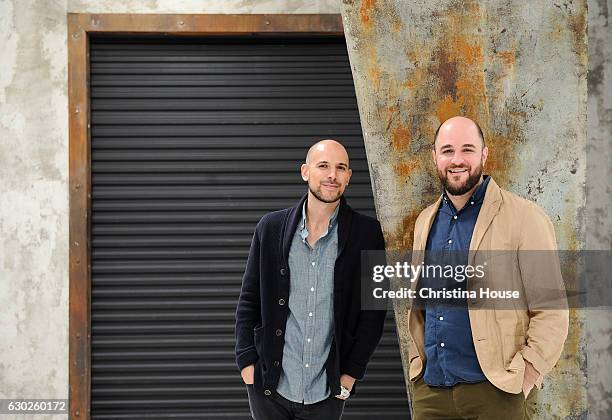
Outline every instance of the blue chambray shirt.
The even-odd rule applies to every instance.
[[[486,378],[479,364],[473,343],[469,314],[466,299],[460,299],[451,306],[430,300],[427,301],[425,309],[425,340],[426,364],[424,380],[429,386],[449,387],[459,383],[475,383],[485,381]],[[426,264],[439,264],[468,265],[468,252],[475,225],[483,202],[490,177],[486,174],[482,182],[462,209],[458,212],[445,194],[428,237],[426,250],[430,251],[426,257]],[[444,280],[431,278],[426,281],[438,287],[454,288],[458,287],[465,288],[466,280],[459,284],[453,279]]]
[[[290,287],[288,307],[289,313],[286,325],[285,340],[283,351],[282,370],[276,392],[290,401],[307,404],[312,404],[326,399],[330,394],[325,366],[331,346],[333,335],[333,292],[334,268],[338,247],[337,222],[338,206],[332,215],[327,229],[312,249],[306,240],[308,233],[306,222],[306,201],[302,209],[302,219],[297,228],[293,238],[289,253]]]

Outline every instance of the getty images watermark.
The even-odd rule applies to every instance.
[[[389,279],[404,279],[413,284],[420,278],[427,279],[441,279],[445,281],[453,280],[460,285],[471,278],[481,279],[485,278],[487,262],[473,266],[472,265],[428,264],[422,262],[415,266],[405,261],[397,262],[393,265],[374,265],[372,269],[372,282],[381,283]],[[397,290],[386,290],[382,287],[375,287],[372,291],[374,298],[379,299],[441,299],[520,299],[520,290],[493,290],[489,287],[480,287],[476,290],[468,290],[464,287],[458,286],[454,288],[426,286],[417,288],[401,287]]]
[[[608,251],[578,251],[497,250],[485,251],[363,251],[360,270],[361,282],[361,306],[367,310],[389,309],[393,303],[406,301],[410,304],[437,304],[469,307],[470,309],[547,310],[574,308],[608,308],[612,306],[612,254]]]

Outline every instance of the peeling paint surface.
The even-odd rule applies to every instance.
[[[485,172],[491,174],[502,187],[538,203],[553,220],[560,249],[584,250],[585,242],[586,117],[587,83],[587,1],[533,2],[505,0],[469,0],[413,1],[373,0],[368,1],[344,1],[342,12],[371,173],[375,179],[377,212],[390,249],[411,248],[414,222],[421,210],[434,201],[441,192],[431,155],[431,144],[438,125],[450,116],[463,115],[479,121],[490,151]],[[582,418],[587,411],[585,311],[575,310],[571,314],[570,335],[560,362],[546,380],[539,404],[541,418]],[[406,307],[397,305],[395,312],[404,362],[408,351]]]

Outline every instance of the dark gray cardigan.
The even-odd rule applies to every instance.
[[[300,220],[302,206],[307,197],[306,193],[296,205],[290,208],[266,214],[256,226],[243,279],[241,292],[236,312],[236,362],[240,370],[251,364],[255,364],[254,388],[273,391],[277,388],[282,366],[285,327],[288,314],[289,280],[290,276],[288,258],[292,238]],[[342,196],[338,216],[338,254],[334,270],[334,335],[326,366],[328,384],[334,396],[340,393],[339,375],[348,374],[357,379],[363,379],[367,364],[381,337],[386,311],[361,310],[360,262],[362,250],[384,250],[384,240],[379,222],[375,219],[355,212]]]

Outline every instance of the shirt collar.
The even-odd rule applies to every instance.
[[[487,186],[490,180],[490,175],[483,175],[483,182],[479,185],[470,198],[467,204],[471,205],[475,205],[480,204],[484,201],[484,197],[485,197]],[[443,195],[443,200],[445,204],[449,205],[454,208],[450,199],[448,198],[446,190],[444,190]]]
[[[307,221],[307,200],[305,200],[302,209],[302,216],[301,221],[299,225],[300,233],[303,240],[308,236],[308,233],[306,225]],[[323,233],[322,237],[326,235],[334,226],[337,222],[337,218],[339,211],[340,205],[338,205],[331,216],[329,222],[327,230]]]

